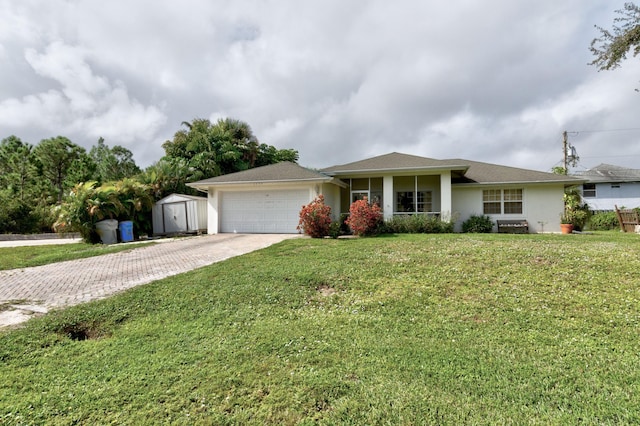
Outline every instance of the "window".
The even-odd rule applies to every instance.
[[[350,204],[358,200],[364,199],[365,196],[370,204],[376,204],[380,207],[382,207],[383,190],[382,189],[383,184],[382,182],[382,178],[363,178],[359,179],[350,179],[350,185],[351,189],[350,194],[351,198],[349,202]]]
[[[484,214],[501,214],[501,190],[484,190],[483,192]]]
[[[483,190],[483,213],[488,215],[493,214],[523,214],[523,189],[506,189],[502,190],[498,189],[492,189],[490,190]]]
[[[583,184],[583,197],[588,198],[595,198],[596,196],[596,185],[592,183],[587,183]]]
[[[414,212],[414,192],[410,191],[406,191],[404,192],[397,192],[396,199],[397,203],[396,204],[396,212]]]
[[[366,198],[369,200],[369,191],[352,191],[352,196],[351,201],[352,203],[359,200]]]
[[[522,205],[522,189],[506,189],[503,191],[504,199],[504,214],[522,214],[523,210]]]
[[[429,191],[418,191],[417,194],[417,212],[432,212],[432,193]]]
[[[428,212],[432,212],[432,195],[431,191],[420,191],[416,192],[410,191],[401,191],[396,193],[396,212],[403,213]]]

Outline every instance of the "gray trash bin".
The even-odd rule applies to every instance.
[[[117,237],[118,221],[109,219],[110,220],[104,220],[96,223],[96,230],[101,239],[103,244],[113,244],[118,242]]]

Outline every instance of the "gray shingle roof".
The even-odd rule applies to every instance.
[[[210,185],[223,184],[234,184],[260,182],[275,182],[308,181],[330,181],[331,178],[323,174],[303,167],[297,164],[290,162],[281,162],[279,163],[254,168],[234,173],[219,176],[186,184],[191,187],[206,187]]]
[[[290,162],[283,162],[220,176],[191,183],[187,186],[203,189],[213,185],[239,184],[259,182],[333,181],[333,175],[338,178],[352,174],[363,174],[367,173],[422,170],[450,170],[452,174],[452,184],[496,184],[519,183],[553,183],[578,184],[585,180],[580,177],[574,177],[526,169],[498,165],[461,159],[439,160],[394,152],[392,153],[324,169],[319,172],[311,170]]]
[[[458,184],[483,184],[496,183],[500,184],[513,183],[581,183],[582,179],[551,173],[486,163],[467,160],[458,159],[449,161],[465,164],[469,167],[464,176],[454,177],[451,183]]]
[[[640,181],[640,170],[606,164],[603,163],[588,170],[573,173],[575,176],[586,180],[589,182],[635,182]]]
[[[361,173],[371,171],[393,171],[417,169],[441,169],[464,170],[465,166],[460,164],[457,160],[440,160],[412,155],[394,152],[388,154],[350,163],[329,167],[321,170],[321,172],[331,175],[354,173]]]
[[[394,171],[418,169],[443,169],[452,171],[452,184],[529,183],[543,182],[548,183],[580,183],[581,179],[551,173],[460,159],[453,159],[439,160],[394,152],[392,153],[355,162],[322,169],[321,172],[339,177],[343,175],[380,171]]]

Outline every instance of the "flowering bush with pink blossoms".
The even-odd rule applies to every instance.
[[[301,207],[302,209],[299,214],[300,219],[297,229],[302,231],[313,238],[320,238],[329,235],[329,231],[331,222],[331,207],[324,204],[324,196],[321,194],[309,204]]]

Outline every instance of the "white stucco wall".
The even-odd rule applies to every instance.
[[[218,191],[213,188],[209,188],[208,192],[207,203],[207,234],[219,234],[219,219],[218,221],[219,203],[220,199]]]
[[[340,187],[336,185],[332,184],[322,184],[321,192],[324,196],[325,204],[331,207],[332,216],[332,220],[337,220],[340,216],[342,205],[341,207],[340,194]]]
[[[531,185],[497,186],[493,187],[485,186],[464,187],[460,186],[452,186],[452,204],[453,216],[456,220],[455,231],[459,233],[463,222],[473,215],[483,215],[483,207],[482,193],[483,189],[498,189],[519,188],[523,189],[523,213],[516,215],[489,215],[494,222],[500,219],[527,219],[529,226],[529,232],[533,233],[544,232],[560,232],[560,217],[564,209],[563,195],[564,191],[564,185],[559,184],[555,185]]]

